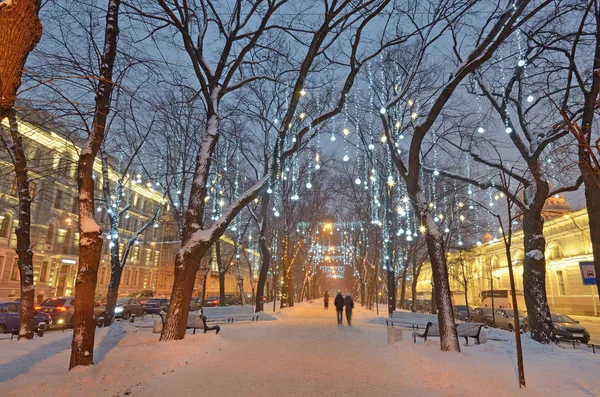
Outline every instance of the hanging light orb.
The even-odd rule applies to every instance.
[[[507,134],[513,133],[511,132],[513,131],[511,127],[507,127],[505,131],[506,131]]]
[[[335,135],[333,133],[330,138],[331,141],[335,141],[336,139]]]
[[[346,155],[344,155],[343,160],[345,162],[349,161],[349,157],[346,153]]]
[[[485,131],[486,130],[482,127],[479,127],[477,131],[479,132],[477,133],[484,133]]]
[[[306,188],[309,189],[313,188],[312,187],[312,183],[310,182],[309,182],[306,184]]]
[[[380,110],[380,114],[386,114],[386,110],[387,111],[385,107],[381,107]]]
[[[268,194],[272,194],[272,192],[273,192],[271,188],[268,188],[267,191]]]
[[[526,65],[526,61],[522,59],[518,61],[518,66],[521,67],[525,66]]]
[[[372,143],[368,145],[368,149],[370,150],[374,150],[375,147],[374,144],[373,145]]]
[[[535,98],[534,97],[533,95],[529,95],[527,98],[527,102],[529,103],[533,102]]]

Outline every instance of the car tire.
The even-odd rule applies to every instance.
[[[1,324],[0,325],[0,334],[2,334],[6,332],[6,328],[5,325]]]
[[[123,312],[122,317],[123,320],[129,320],[130,316],[131,318],[131,313],[129,312]]]
[[[508,327],[508,331],[510,332],[513,332],[514,330],[514,329],[513,325],[509,323],[507,329]]]

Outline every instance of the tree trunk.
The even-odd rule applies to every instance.
[[[256,312],[260,312],[264,310],[263,300],[265,287],[269,270],[271,259],[271,257],[267,242],[266,233],[268,221],[268,211],[269,195],[265,193],[261,198],[261,221],[259,239],[259,248],[261,255],[261,265],[256,290]],[[266,293],[269,294],[270,288]]]
[[[219,287],[219,306],[226,306],[225,297],[225,267],[222,261],[221,249],[220,240],[215,241],[216,257],[218,267]]]
[[[282,261],[282,280],[283,282],[281,290],[282,297],[281,300],[281,307],[294,307],[294,293],[292,277],[292,272],[291,268],[292,264],[291,249],[291,240],[289,231],[286,231],[286,234],[284,238],[284,245],[283,247],[284,251]]]
[[[109,326],[114,321],[114,312],[115,308],[123,269],[120,265],[120,262],[118,256],[118,245],[111,248],[111,276],[108,289],[107,296],[106,309],[104,317],[104,325]],[[115,250],[117,255],[115,257]]]
[[[21,0],[10,3],[0,4],[0,122],[13,108],[17,92],[21,84],[21,78],[27,57],[40,40],[42,33],[42,25],[38,17],[40,1],[35,0]]]
[[[551,319],[549,306],[547,300],[545,279],[546,273],[546,268],[545,254],[546,242],[543,233],[543,226],[544,222],[540,213],[532,211],[528,211],[523,214],[523,219],[524,247],[525,253],[523,261],[523,277],[524,295],[527,308],[532,339],[545,344],[553,342],[555,339],[554,327]]]
[[[438,322],[440,331],[440,345],[442,351],[460,351],[460,347],[453,314],[453,309],[451,297],[443,238],[436,230],[432,232],[429,227],[425,235],[428,252],[430,258],[433,276],[433,283],[436,287],[432,297],[432,307],[434,300],[437,307]],[[434,221],[428,222],[425,219],[425,224],[431,225]],[[429,216],[428,213],[425,217]]]
[[[104,50],[101,58],[99,82],[96,94],[96,104],[93,123],[93,128],[80,155],[78,167],[79,216],[80,246],[78,272],[75,285],[75,295],[74,328],[69,369],[82,365],[92,365],[95,331],[94,310],[94,299],[103,240],[101,230],[95,221],[93,168],[96,156],[104,139],[107,118],[110,108],[111,97],[114,85],[112,78],[113,67],[116,55],[117,38],[119,33],[118,18],[120,0],[109,0],[106,21]]]
[[[400,308],[402,309],[406,308],[404,306],[404,302],[406,298],[405,296],[406,294],[406,282],[408,274],[408,263],[407,265],[406,262],[401,275],[400,286],[400,300],[399,298],[400,304]]]
[[[166,320],[160,338],[161,341],[174,340],[179,340],[183,339],[185,335],[190,303],[195,282],[196,273],[199,269],[202,258],[210,248],[212,244],[211,242],[201,242],[193,254],[188,252],[182,259],[182,250],[180,249],[176,255],[174,267],[174,281]]]
[[[15,231],[17,239],[17,246],[15,250],[18,256],[18,263],[20,275],[20,325],[18,339],[33,339],[34,329],[34,299],[35,293],[33,275],[33,252],[31,248],[31,199],[30,195],[27,162],[22,137],[18,130],[17,120],[14,110],[10,110],[8,114],[10,137],[5,133],[0,123],[0,137],[4,144],[13,163],[17,187],[19,208],[18,213],[18,224]]]

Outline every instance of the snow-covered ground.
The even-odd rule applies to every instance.
[[[404,335],[404,340],[392,345],[387,344],[386,327],[379,324],[376,315],[360,308],[356,309],[352,327],[336,325],[334,309],[323,310],[322,303],[315,300],[314,304],[304,303],[264,317],[273,320],[250,323],[222,324],[221,333],[188,335],[184,341],[157,343],[158,335],[151,333],[152,318],[136,324],[120,323],[97,332],[95,356],[95,366],[67,372],[71,332],[48,332],[44,338],[23,342],[0,340],[0,377],[2,394],[18,396],[125,396],[185,396],[189,395],[248,396],[323,396],[328,395],[353,396],[382,395],[405,396],[600,396],[600,384],[595,380],[600,367],[600,355],[538,344],[525,337],[524,342],[527,389],[518,390],[514,342],[511,333],[494,330],[487,344],[463,346],[462,353],[442,353],[436,340],[413,344],[408,330]]]

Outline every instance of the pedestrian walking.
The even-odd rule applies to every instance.
[[[351,324],[352,311],[354,306],[353,300],[350,294],[347,294],[345,298],[344,299],[344,304],[346,313],[346,317],[348,325],[349,327]]]
[[[329,300],[329,296],[327,291],[326,290],[324,297],[324,309],[328,309]]]
[[[343,317],[344,299],[340,291],[338,293],[335,298],[334,303],[336,310],[338,324],[342,324]]]

